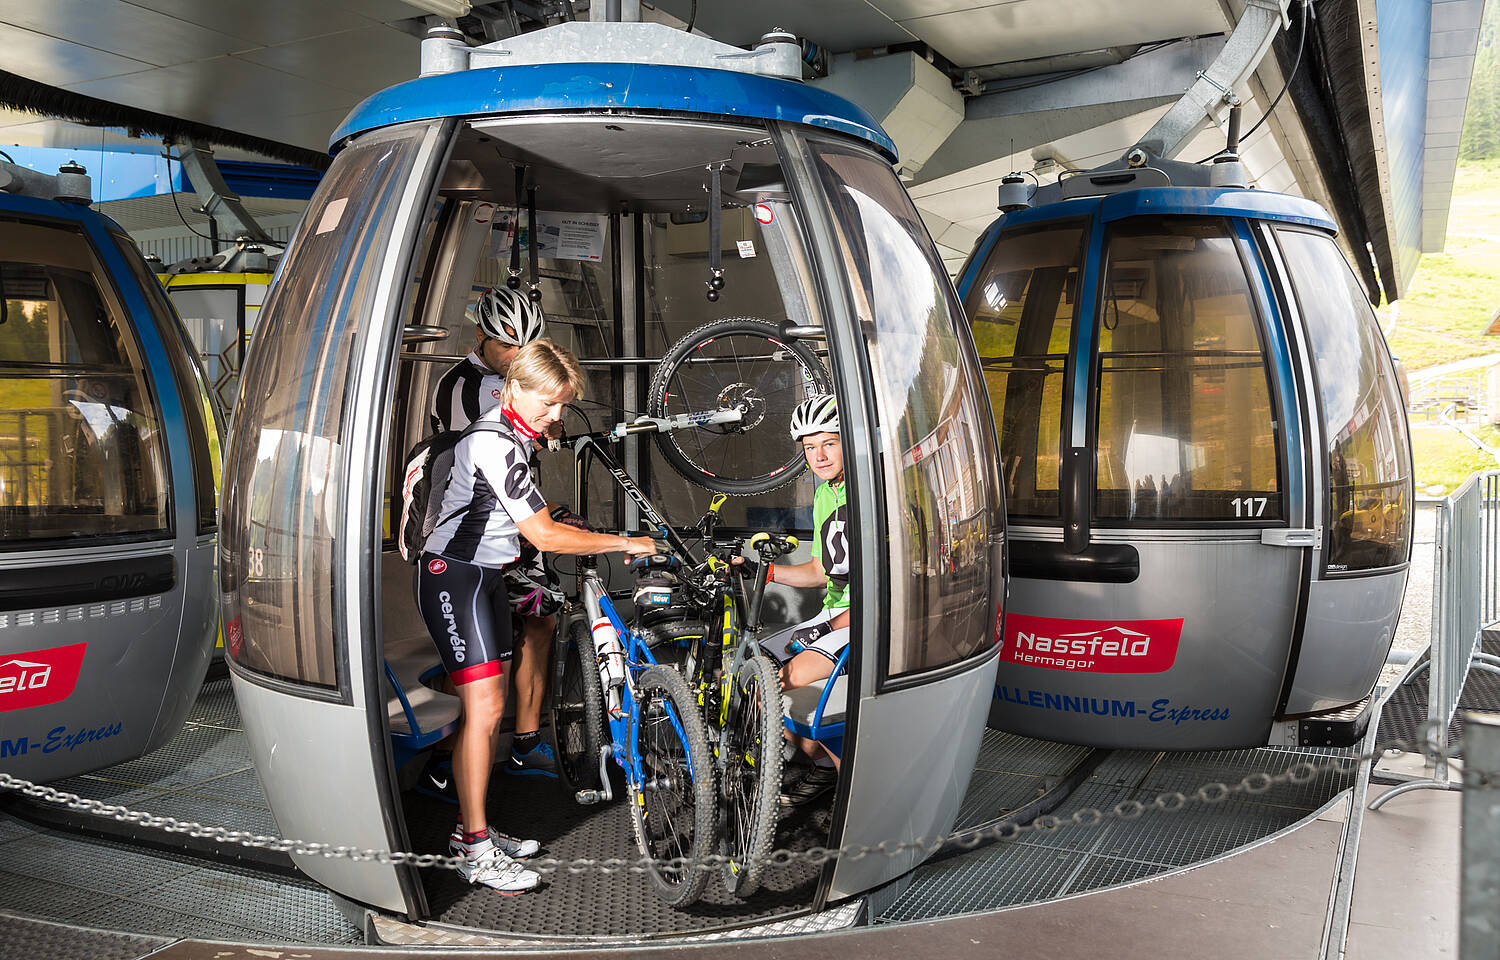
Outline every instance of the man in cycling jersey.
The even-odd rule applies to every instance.
[[[468,312],[476,325],[476,347],[441,376],[433,400],[430,420],[434,432],[465,429],[472,422],[499,405],[510,366],[521,348],[545,334],[545,319],[541,309],[520,292],[502,286],[483,291]],[[511,774],[557,777],[552,747],[540,738],[540,716],[545,697],[551,644],[555,626],[553,618],[560,596],[538,550],[523,540],[519,557],[506,569],[516,616],[524,619],[516,648],[512,680],[515,688],[515,735],[504,769]],[[419,782],[419,791],[456,803],[450,761],[442,750],[435,750]],[[531,462],[535,482],[534,447]]]
[[[418,607],[462,704],[452,761],[461,817],[450,839],[449,853],[463,857],[459,875],[505,894],[518,894],[537,887],[540,877],[517,861],[539,852],[540,844],[490,830],[486,810],[487,789],[493,764],[496,733],[504,714],[506,689],[503,664],[512,656],[511,593],[503,570],[520,556],[523,539],[543,551],[577,555],[623,552],[635,556],[655,553],[652,539],[588,532],[554,520],[536,484],[529,463],[536,439],[561,420],[564,407],[583,392],[583,376],[572,354],[547,339],[532,341],[516,353],[499,400],[454,447],[454,463],[441,505],[443,521],[428,538],[419,557],[415,585]]]
[[[825,587],[824,607],[816,616],[766,639],[767,652],[781,662],[781,680],[784,690],[805,686],[829,677],[849,638],[850,605],[849,582],[848,513],[836,399],[828,393],[807,398],[794,409],[790,431],[793,439],[800,442],[809,467],[821,482],[815,491],[813,559],[802,564],[771,565],[770,582],[805,588]],[[793,736],[792,740],[815,764],[800,778],[785,785],[780,799],[784,806],[807,804],[833,788],[837,782],[837,758],[815,741]]]

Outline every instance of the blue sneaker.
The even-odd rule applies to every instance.
[[[535,775],[558,778],[555,755],[551,745],[544,740],[539,742],[529,751],[520,755],[512,750],[505,764],[505,772],[514,775]]]

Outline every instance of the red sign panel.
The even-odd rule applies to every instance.
[[[81,667],[86,647],[85,642],[71,645],[17,654],[0,654],[0,712],[56,703],[67,698],[73,692]]]
[[[1005,637],[1001,652],[1001,661],[1064,671],[1099,673],[1158,673],[1170,669],[1175,661],[1183,620],[1115,620],[1101,621],[1060,619],[1008,613],[1005,620]]]

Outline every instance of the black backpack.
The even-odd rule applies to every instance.
[[[402,509],[399,529],[398,544],[401,556],[408,563],[416,563],[427,539],[437,527],[468,510],[468,504],[445,517],[439,517],[444,493],[448,485],[458,443],[466,436],[477,430],[503,432],[504,428],[496,422],[477,420],[465,429],[440,432],[418,442],[407,452],[402,487]]]

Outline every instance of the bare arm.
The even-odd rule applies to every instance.
[[[827,584],[827,576],[819,560],[815,557],[809,561],[799,564],[773,564],[772,579],[775,583],[801,588],[815,588]]]
[[[631,555],[649,555],[657,552],[655,542],[649,537],[627,537],[619,535],[585,531],[553,520],[544,508],[523,520],[517,521],[517,527],[526,540],[543,552],[577,555],[622,552]]]

